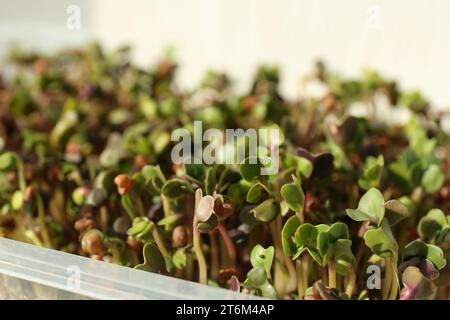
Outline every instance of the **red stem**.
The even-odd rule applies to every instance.
[[[224,241],[226,246],[233,266],[235,265],[236,261],[236,250],[234,245],[228,233],[228,232],[224,226],[223,223],[219,223],[218,228],[219,231]]]

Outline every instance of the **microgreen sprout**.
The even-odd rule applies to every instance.
[[[140,68],[130,60],[130,47],[108,52],[95,42],[84,49],[65,51],[50,55],[15,51],[6,62],[9,77],[0,77],[0,236],[137,269],[217,287],[272,299],[332,300],[355,299],[448,299],[450,244],[450,136],[443,126],[444,113],[438,113],[420,92],[400,90],[400,84],[372,70],[364,70],[360,77],[350,78],[335,72],[321,61],[303,83],[323,87],[323,96],[311,97],[306,93],[296,100],[286,99],[280,92],[281,72],[274,66],[260,66],[247,92],[236,93],[227,74],[212,71],[189,93],[176,84],[178,66],[171,55],[165,56],[151,68]],[[228,141],[196,140],[196,125],[200,122],[206,130],[225,133],[230,129],[245,134]],[[263,149],[273,138],[260,138],[255,151],[246,131],[273,128],[279,133],[276,152]],[[194,137],[182,158],[173,159],[172,152],[179,146],[173,137],[179,129]],[[401,122],[384,116],[395,109],[408,110],[408,120]],[[371,287],[369,270],[380,270],[380,287]],[[235,153],[232,163],[221,161],[225,153],[241,149],[246,154]],[[205,161],[204,153],[215,150],[209,155],[217,161]],[[382,113],[379,103],[385,100],[387,111]],[[358,116],[352,108],[358,105],[363,107]],[[268,167],[276,163],[277,170],[268,172]]]

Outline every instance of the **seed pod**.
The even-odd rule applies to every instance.
[[[134,185],[134,181],[127,175],[123,174],[120,174],[115,177],[114,182],[117,186],[119,194],[121,195],[125,195],[129,193],[132,189]]]
[[[36,194],[36,188],[33,186],[29,186],[25,189],[24,196],[23,200],[26,202],[31,202],[34,197]]]
[[[101,255],[105,253],[106,249],[103,243],[103,239],[104,235],[100,231],[96,229],[92,229],[84,233],[81,243],[84,251],[89,254],[96,254]]]
[[[106,190],[102,188],[94,188],[88,196],[86,202],[86,203],[91,205],[95,207],[100,207],[106,199],[107,195]]]
[[[75,222],[74,227],[80,234],[82,234],[89,230],[94,229],[97,227],[97,223],[96,222],[93,218],[88,216],[85,216]]]
[[[72,194],[72,199],[76,205],[80,206],[83,205],[86,200],[87,195],[88,195],[90,190],[87,188],[83,187],[79,187],[74,190]]]
[[[122,235],[126,235],[128,230],[131,226],[131,223],[129,218],[124,216],[121,216],[114,221],[113,228],[115,232]]]
[[[332,92],[330,92],[326,94],[321,101],[322,105],[328,110],[333,110],[336,108],[337,104],[337,98],[335,94]]]
[[[175,227],[172,233],[172,238],[173,246],[176,248],[181,248],[187,245],[189,239],[188,234],[186,227],[182,226],[179,226]]]
[[[15,183],[17,180],[17,172],[13,171],[10,171],[6,173],[7,180],[11,183]]]
[[[248,96],[243,100],[242,105],[243,109],[247,112],[249,112],[255,107],[258,102],[258,101],[257,97],[253,96]]]
[[[450,201],[450,186],[443,186],[440,191],[440,195],[443,200],[446,201]]]
[[[144,166],[148,164],[148,161],[145,156],[141,155],[136,155],[134,159],[134,164],[138,170],[141,170]]]
[[[71,162],[75,163],[79,163],[82,159],[82,148],[81,144],[77,141],[70,140],[66,145],[65,148],[65,160]]]
[[[128,248],[133,251],[138,253],[141,252],[142,248],[142,244],[138,241],[133,238],[134,237],[128,236],[126,242]]]
[[[166,78],[171,77],[173,73],[176,68],[176,65],[168,61],[165,61],[160,64],[159,64],[157,69],[158,73],[158,77],[159,76],[162,78]]]

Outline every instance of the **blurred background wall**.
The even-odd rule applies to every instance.
[[[136,61],[144,65],[149,65],[162,54],[164,48],[170,45],[176,46],[176,56],[181,64],[179,79],[181,85],[188,88],[196,85],[204,71],[210,68],[228,71],[239,84],[238,88],[245,89],[256,67],[263,63],[275,63],[281,67],[283,78],[282,88],[285,93],[294,98],[299,92],[300,78],[310,70],[316,58],[322,58],[335,70],[348,75],[357,75],[363,67],[375,68],[388,76],[399,80],[402,88],[422,90],[439,108],[450,109],[450,1],[446,0],[130,0],[126,1],[120,0],[0,0],[0,54],[14,43],[47,51],[68,45],[78,45],[94,38],[100,40],[109,48],[125,43],[134,45]],[[69,14],[65,11],[69,5],[76,5],[80,7],[81,29],[70,30],[66,25]]]

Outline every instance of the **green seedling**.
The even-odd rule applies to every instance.
[[[237,95],[227,74],[211,71],[189,92],[176,84],[178,66],[172,55],[164,55],[151,68],[142,68],[133,63],[129,46],[109,51],[94,43],[78,50],[65,50],[49,55],[16,50],[4,62],[8,76],[0,76],[0,236],[159,274],[268,298],[318,300],[368,299],[448,299],[450,244],[450,136],[444,125],[447,111],[436,112],[420,92],[404,92],[400,84],[372,70],[364,70],[359,77],[348,77],[319,62],[302,84],[323,87],[324,95],[311,97],[304,94],[297,99],[285,99],[280,91],[281,75],[277,67],[261,66],[254,75],[248,91]],[[177,145],[171,135],[179,128],[195,138],[195,121],[201,121],[204,128],[227,134],[229,129],[243,130],[244,135],[220,142],[213,148],[209,140],[191,141],[191,150],[178,159],[171,157]],[[276,129],[279,133],[276,149],[267,148],[274,138],[258,134],[257,149],[253,150],[247,130]],[[366,282],[370,265],[380,266],[381,290],[369,288]],[[214,151],[216,159],[222,159],[233,151],[233,161],[203,162],[204,150]],[[408,109],[409,120],[385,119],[395,109]],[[275,164],[278,169],[267,174],[267,169]],[[355,105],[363,111],[355,116]]]

